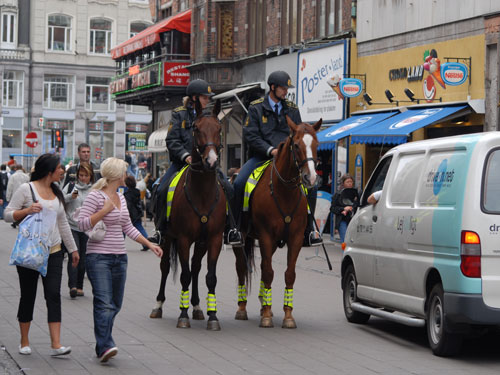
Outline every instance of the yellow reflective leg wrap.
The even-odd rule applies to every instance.
[[[287,306],[293,308],[293,289],[285,289],[284,294],[284,306]]]
[[[217,311],[217,307],[216,298],[215,294],[211,294],[209,293],[207,297],[207,311],[211,311],[215,312]]]
[[[247,293],[246,286],[244,285],[238,285],[238,302],[247,302]]]
[[[259,296],[259,298],[263,296],[263,292],[265,288],[264,283],[261,279],[260,284],[260,288],[258,298]]]
[[[272,304],[272,289],[270,288],[264,288],[263,292],[262,301],[262,306],[271,306]]]
[[[189,290],[185,291],[181,291],[180,302],[180,306],[178,306],[182,309],[186,309],[189,308],[189,302],[190,294]]]

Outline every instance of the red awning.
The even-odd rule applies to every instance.
[[[191,9],[188,10],[164,20],[149,27],[111,50],[111,55],[113,59],[117,59],[121,57],[150,46],[160,41],[160,33],[171,30],[177,30],[184,33],[191,33]]]

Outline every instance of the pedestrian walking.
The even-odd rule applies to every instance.
[[[3,219],[3,213],[8,203],[6,198],[7,188],[8,182],[10,177],[7,171],[7,166],[3,163],[0,167],[0,177],[1,195],[3,200],[3,204],[1,205],[0,206],[0,219]]]
[[[23,183],[29,182],[29,177],[26,173],[25,174],[21,165],[14,165],[10,168],[16,171],[11,175],[11,176],[8,182],[6,194],[6,198],[8,202],[10,202],[14,194]],[[14,229],[17,225],[14,221],[11,225]]]
[[[124,196],[117,192],[118,188],[125,184],[124,179],[126,177],[127,163],[123,160],[112,157],[103,162],[100,169],[102,177],[94,186],[94,188],[86,198],[80,211],[79,220],[79,228],[83,231],[90,231],[100,222],[104,223],[105,229],[100,225],[101,231],[105,231],[104,238],[97,242],[90,234],[87,246],[86,264],[87,274],[91,283],[94,297],[93,302],[94,332],[96,340],[95,352],[101,363],[104,363],[117,354],[118,350],[112,336],[112,332],[114,320],[122,305],[124,293],[128,259],[126,251],[123,232],[137,242],[147,247],[160,257],[163,253],[160,247],[152,243],[146,238],[132,225]]]
[[[45,210],[55,210],[57,215],[56,225],[50,231],[47,246],[50,250],[46,277],[41,276],[48,313],[48,323],[51,342],[52,356],[68,355],[71,351],[71,347],[62,346],[60,341],[61,321],[61,304],[60,291],[64,254],[61,250],[61,239],[66,245],[72,256],[72,265],[76,266],[80,258],[66,218],[64,206],[64,198],[56,183],[60,178],[60,162],[58,156],[51,154],[43,154],[36,160],[30,183],[23,183],[14,193],[5,211],[5,222],[22,221],[27,216]],[[16,266],[20,284],[21,294],[17,316],[19,323],[21,338],[19,353],[25,355],[31,354],[29,338],[29,331],[32,320],[38,282],[39,272],[28,268]],[[36,199],[34,203],[32,193]]]
[[[136,181],[134,177],[129,175],[125,179],[125,185],[127,186],[127,190],[124,194],[131,221],[134,227],[146,238],[148,238],[147,233],[142,224],[143,210],[140,191],[136,187]],[[149,247],[143,246],[142,251],[147,251]]]

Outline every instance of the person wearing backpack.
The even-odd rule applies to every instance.
[[[81,231],[78,226],[78,217],[80,209],[85,199],[90,192],[94,179],[94,174],[92,166],[88,163],[83,162],[79,164],[76,173],[77,180],[69,182],[63,189],[63,193],[66,204],[66,214],[71,230],[74,239],[77,246],[80,257],[80,261],[77,268],[73,267],[69,261],[67,267],[69,293],[72,300],[78,296],[84,296],[83,286],[85,271],[85,260],[88,238],[85,232]]]

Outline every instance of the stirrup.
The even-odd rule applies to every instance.
[[[229,230],[227,236],[227,244],[232,245],[243,245],[243,242],[241,233],[237,228],[233,228]]]
[[[155,230],[154,234],[151,236],[147,238],[150,242],[154,243],[159,245],[161,242],[161,234],[159,230]]]
[[[313,231],[309,232],[308,236],[305,237],[303,245],[307,247],[320,245],[321,243],[322,245],[323,241],[319,232],[317,231]]]

